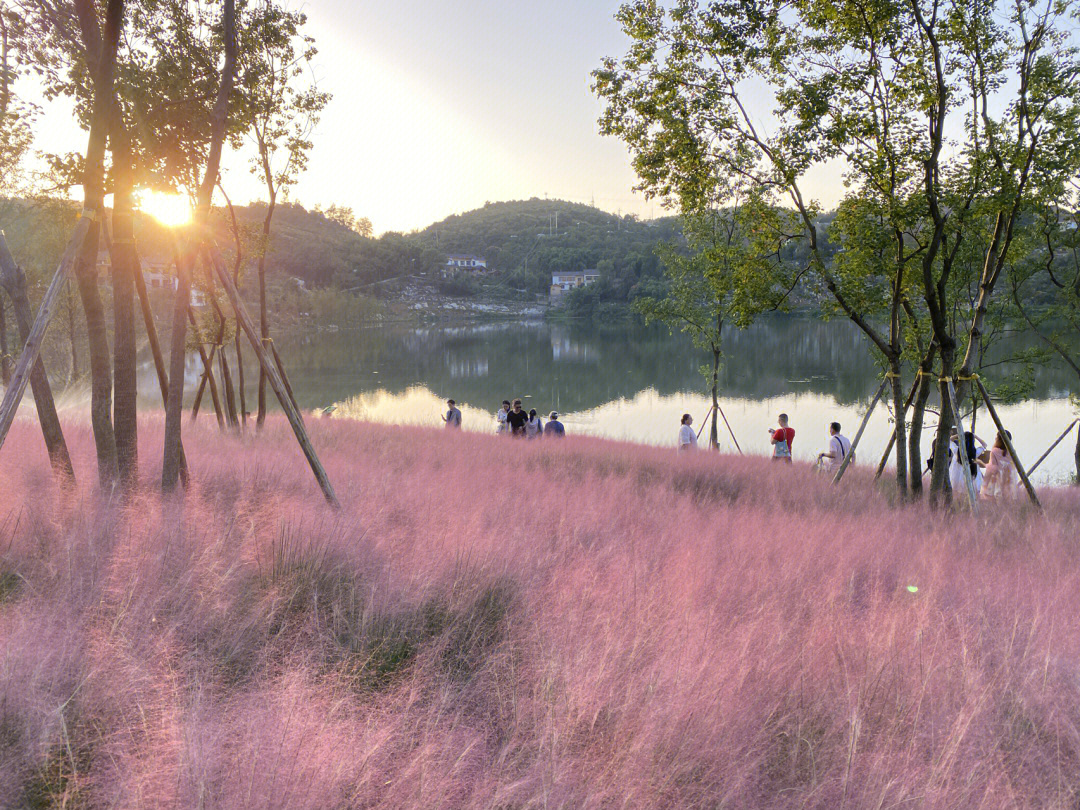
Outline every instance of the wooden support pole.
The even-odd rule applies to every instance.
[[[847,454],[844,458],[833,480],[833,484],[838,484],[842,478],[853,459],[858,445],[873,412],[884,393],[889,383],[888,376],[882,382],[865,414],[854,439]]]
[[[40,426],[54,472],[63,483],[74,483],[74,471],[43,362],[38,356],[31,369],[29,383],[33,393]],[[24,342],[28,339],[32,328],[33,316],[26,290],[25,274],[15,261],[8,248],[3,231],[0,231],[0,285],[7,293],[11,301],[20,337]],[[0,322],[0,330],[6,326]],[[10,376],[4,382],[10,384]]]
[[[273,360],[263,348],[259,334],[255,329],[219,252],[216,248],[211,251],[213,269],[225,291],[236,314],[241,327],[252,345],[254,351],[280,403],[326,499],[332,506],[341,507],[336,494],[311,442],[303,422],[293,405]]]
[[[84,217],[79,221],[62,257],[57,270],[41,302],[33,325],[24,345],[10,383],[0,404],[0,449],[5,440],[39,355],[46,331],[55,313],[57,299],[64,284],[70,275],[85,238],[93,222],[92,217]]]
[[[137,295],[142,313],[147,336],[154,362],[162,398],[163,408],[167,406],[168,392],[168,376],[150,303],[141,264],[141,259],[137,256],[134,276]],[[182,442],[179,449],[179,474],[182,485],[187,489],[189,482],[189,473]]]
[[[896,442],[897,429],[895,426],[893,431],[890,435],[889,441],[877,468],[874,479],[875,483],[879,479],[883,473]],[[921,377],[917,374],[914,381],[905,403],[905,411],[911,408],[920,384]],[[899,452],[906,452],[906,448],[902,448]]]
[[[967,452],[966,434],[963,425],[963,420],[958,405],[954,383],[951,378],[945,381],[951,409],[954,416],[954,423],[957,430],[957,437],[958,453],[971,508],[973,513],[977,512],[977,496]]]
[[[737,449],[741,456],[743,452],[727,419],[721,407],[717,404],[717,409],[726,426]]]
[[[1047,450],[1032,466],[1028,472],[1029,476],[1034,474],[1035,471],[1050,454],[1066,437],[1080,421],[1080,418],[1071,422],[1066,429],[1051,445]]]
[[[975,376],[976,386],[986,405],[991,417],[1001,436],[1012,461],[1032,503],[1041,510],[1041,506],[1029,477],[1017,455],[1011,439],[1002,422],[987,390],[979,377]]]
[[[702,433],[710,415],[712,414],[713,408],[711,405],[706,414],[703,418],[701,424],[697,433],[696,438],[700,439]]]
[[[208,383],[217,420],[220,428],[224,430],[225,422],[217,386],[213,372],[213,360],[218,344],[212,345],[209,357],[203,346],[193,308],[188,306],[188,317],[192,327],[196,342],[197,349],[201,359],[204,370],[203,382]],[[196,400],[192,414],[192,422],[197,418],[199,404],[201,400],[201,391]]]
[[[225,399],[226,415],[229,426],[238,432],[240,427],[236,409],[235,396],[231,376],[224,347],[223,345],[221,350],[218,354],[219,364],[224,392]]]
[[[302,420],[302,412],[295,397],[291,384],[280,356],[272,339],[266,338],[270,346],[275,363],[281,377],[286,390],[294,408]]]

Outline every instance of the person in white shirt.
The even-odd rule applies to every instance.
[[[496,415],[496,420],[497,424],[496,431],[497,435],[508,435],[507,416],[511,408],[511,404],[508,400],[504,400],[499,410]]]
[[[987,450],[986,443],[970,431],[965,431],[965,448],[975,489],[975,494],[978,498],[983,481],[983,464],[979,459]],[[966,492],[966,482],[959,452],[958,437],[954,428],[950,444],[950,463],[949,467],[950,485],[955,496]]]
[[[851,450],[851,442],[841,434],[841,425],[837,422],[832,422],[829,427],[830,436],[828,450],[818,454],[818,460],[827,460],[826,469],[833,474],[837,473]]]
[[[680,429],[678,439],[678,448],[680,451],[689,450],[693,450],[697,448],[697,436],[691,426],[693,421],[691,415],[687,413],[682,416]]]

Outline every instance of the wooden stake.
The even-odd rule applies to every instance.
[[[144,278],[140,258],[136,255],[135,280],[136,290],[140,304],[148,340],[151,350],[162,396],[163,408],[167,406],[168,392],[168,378],[150,303]],[[189,484],[189,473],[182,442],[179,449],[179,474],[182,485],[187,488]]]
[[[1037,508],[1041,509],[1041,505],[1030,481],[1029,477],[1016,453],[1010,437],[1003,425],[995,407],[992,402],[989,394],[979,377],[975,376],[976,386],[986,405],[991,417],[1001,436],[1012,461],[1031,501]]]
[[[269,343],[275,363],[281,377],[286,390],[294,408],[302,420],[302,413],[296,399],[283,363],[272,339],[267,338]]]
[[[211,254],[213,269],[228,296],[235,313],[280,403],[327,501],[334,507],[341,507],[327,475],[308,436],[302,420],[294,407],[274,362],[264,349],[259,334],[255,329],[217,248],[211,248]]]
[[[1066,429],[1053,443],[1047,450],[1032,466],[1028,472],[1029,476],[1034,474],[1035,471],[1050,454],[1066,437],[1080,421],[1080,419],[1076,419]]]
[[[702,433],[710,415],[712,414],[713,408],[711,405],[702,421],[696,436],[699,440]]]
[[[970,468],[970,462],[967,456],[966,435],[963,425],[963,420],[958,405],[954,384],[951,378],[946,381],[946,386],[957,432],[958,453],[971,508],[973,513],[977,513],[977,495],[975,489],[974,480]]]
[[[861,423],[856,435],[833,480],[833,484],[838,484],[841,480],[851,462],[854,457],[855,451],[859,443],[872,414],[888,385],[888,376],[882,382],[873,399]]]
[[[74,483],[74,471],[43,362],[39,356],[31,368],[30,381],[40,425],[54,472],[63,483]],[[26,293],[26,281],[24,272],[16,263],[7,246],[3,231],[0,231],[0,287],[4,288],[10,297],[16,322],[21,340],[26,341],[30,335],[33,317],[30,303]],[[5,369],[9,358],[4,357]],[[5,328],[0,318],[0,329]],[[10,375],[4,382],[10,384]]]
[[[212,401],[219,426],[224,431],[225,422],[217,386],[213,372],[213,360],[218,344],[212,345],[209,357],[203,346],[193,308],[188,306],[188,317],[193,329],[197,347],[204,369],[204,381],[209,383]],[[193,422],[197,417],[199,404],[202,396],[197,396],[191,417]]]
[[[0,449],[5,440],[39,355],[46,331],[55,313],[56,302],[63,285],[70,275],[85,238],[93,222],[93,218],[85,217],[79,221],[62,257],[56,272],[42,300],[29,335],[26,339],[10,383],[0,404]]]
[[[743,453],[728,421],[722,409],[718,403],[717,409],[725,424],[738,451],[742,455]]]
[[[896,442],[896,437],[897,429],[895,426],[893,431],[890,435],[889,442],[875,473],[874,482],[878,481],[883,473]],[[911,408],[920,385],[921,376],[917,375],[916,376],[906,401],[905,406],[905,412]],[[906,448],[902,448],[899,452],[906,452]]]

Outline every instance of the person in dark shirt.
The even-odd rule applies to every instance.
[[[526,433],[526,425],[529,419],[528,415],[522,408],[522,404],[520,399],[514,399],[512,408],[507,415],[506,420],[510,430],[511,435],[517,437],[525,437]]]
[[[545,438],[552,437],[565,437],[565,430],[563,425],[559,420],[559,414],[555,411],[551,411],[549,417],[549,421],[544,427],[544,434]]]

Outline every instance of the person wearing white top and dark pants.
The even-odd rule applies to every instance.
[[[682,417],[678,440],[678,449],[681,451],[697,449],[697,436],[691,426],[693,421],[691,414],[684,414]]]
[[[833,474],[837,473],[851,450],[851,442],[841,434],[841,425],[837,422],[832,422],[829,427],[830,437],[828,450],[819,454],[819,460],[828,459],[827,470]]]

